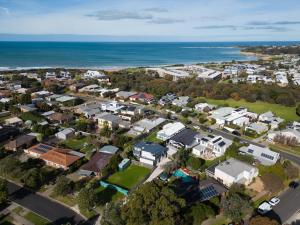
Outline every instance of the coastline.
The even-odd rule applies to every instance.
[[[271,60],[272,58],[272,56],[270,55],[259,53],[251,52],[247,52],[242,50],[241,49],[240,54],[247,56],[255,56],[257,59],[256,60],[260,59],[265,60]]]

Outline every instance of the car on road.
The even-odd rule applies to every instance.
[[[271,198],[269,202],[268,202],[271,206],[275,206],[275,205],[279,204],[280,200],[278,197],[275,197]]]
[[[264,203],[260,204],[257,210],[258,212],[259,213],[263,215],[267,213],[272,210],[272,206],[267,202],[262,202]]]
[[[293,181],[289,183],[289,187],[293,189],[296,189],[299,185],[299,183],[295,181]]]

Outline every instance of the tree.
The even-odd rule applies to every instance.
[[[33,189],[37,189],[43,184],[44,180],[43,174],[41,172],[39,168],[33,168],[29,170],[28,170],[22,178],[22,180],[26,186]]]
[[[256,216],[250,219],[250,221],[249,225],[279,225],[279,223],[275,220],[271,219],[268,217],[263,217],[259,215],[257,216]]]
[[[73,186],[73,184],[71,180],[65,176],[60,176],[57,180],[56,184],[53,190],[54,194],[57,195],[61,196],[66,195],[72,192]]]
[[[247,214],[251,213],[252,209],[248,201],[244,199],[238,194],[236,193],[234,193],[229,195],[224,199],[222,200],[221,205],[222,210],[223,208],[224,214],[225,216],[229,218],[235,222],[240,222]]]
[[[130,195],[126,204],[122,208],[121,213],[122,219],[126,221],[126,224],[134,225],[138,225],[142,224],[147,225],[169,225],[182,224],[183,219],[181,215],[181,212],[184,206],[185,208],[185,203],[184,199],[177,197],[173,190],[161,182],[159,181],[155,181],[144,184],[140,187],[134,194]]]
[[[8,194],[7,181],[3,179],[0,179],[0,205],[4,204],[6,202],[8,198]]]
[[[194,205],[188,210],[189,212],[186,217],[186,219],[185,219],[187,224],[196,225],[201,225],[204,220],[210,217],[216,216],[215,215],[215,213],[213,209],[208,205],[201,203],[196,203],[198,204]]]
[[[97,197],[93,188],[84,188],[78,193],[77,200],[78,206],[81,211],[88,211],[92,209],[95,205],[97,201]]]
[[[100,135],[108,138],[111,136],[112,132],[111,128],[109,126],[107,121],[105,121],[101,129],[100,130]]]
[[[103,211],[103,212],[101,220],[101,224],[104,225],[124,225],[125,223],[125,222],[121,217],[121,203],[117,202],[116,203],[112,202],[108,204],[107,205]]]
[[[190,156],[189,159],[188,159],[186,164],[194,170],[199,170],[201,167],[205,162],[205,160],[198,158]]]

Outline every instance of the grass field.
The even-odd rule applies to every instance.
[[[97,188],[96,192],[99,198],[100,200],[101,198],[101,205],[104,205],[109,202],[114,201],[115,201],[124,197],[124,195],[120,193],[113,189],[107,188],[105,188],[101,186],[98,187],[100,188]]]
[[[115,184],[119,186],[130,190],[132,188],[140,182],[150,173],[150,169],[140,166],[131,164],[126,170],[122,171],[120,171],[110,176],[107,181],[110,183]]]
[[[90,145],[90,137],[84,137],[80,138],[72,138],[65,141],[62,143],[67,146],[66,147],[70,148],[74,150],[80,150],[85,151],[90,150],[88,149],[92,147],[92,145]]]
[[[23,217],[35,225],[45,225],[49,224],[49,221],[32,212],[30,212],[28,213]]]
[[[289,107],[277,104],[273,104],[265,102],[262,102],[258,101],[253,103],[245,101],[245,100],[236,101],[233,99],[222,100],[206,99],[208,103],[218,105],[222,105],[226,104],[230,106],[231,107],[238,107],[242,106],[248,108],[248,110],[260,114],[268,111],[272,111],[275,115],[285,119],[287,121],[294,121],[299,119],[299,117],[296,113],[296,108],[294,107]]]

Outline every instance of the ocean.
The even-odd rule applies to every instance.
[[[174,43],[159,43],[155,42],[151,43],[135,42],[0,42],[0,70],[11,69],[42,68],[52,67],[77,68],[113,68],[126,67],[149,66],[157,66],[179,64],[188,64],[208,62],[219,62],[237,60],[243,61],[256,59],[254,56],[248,56],[241,54],[239,46],[272,45],[284,45],[299,44],[300,42],[216,42],[210,43],[204,42],[194,43],[186,43],[182,42]]]

